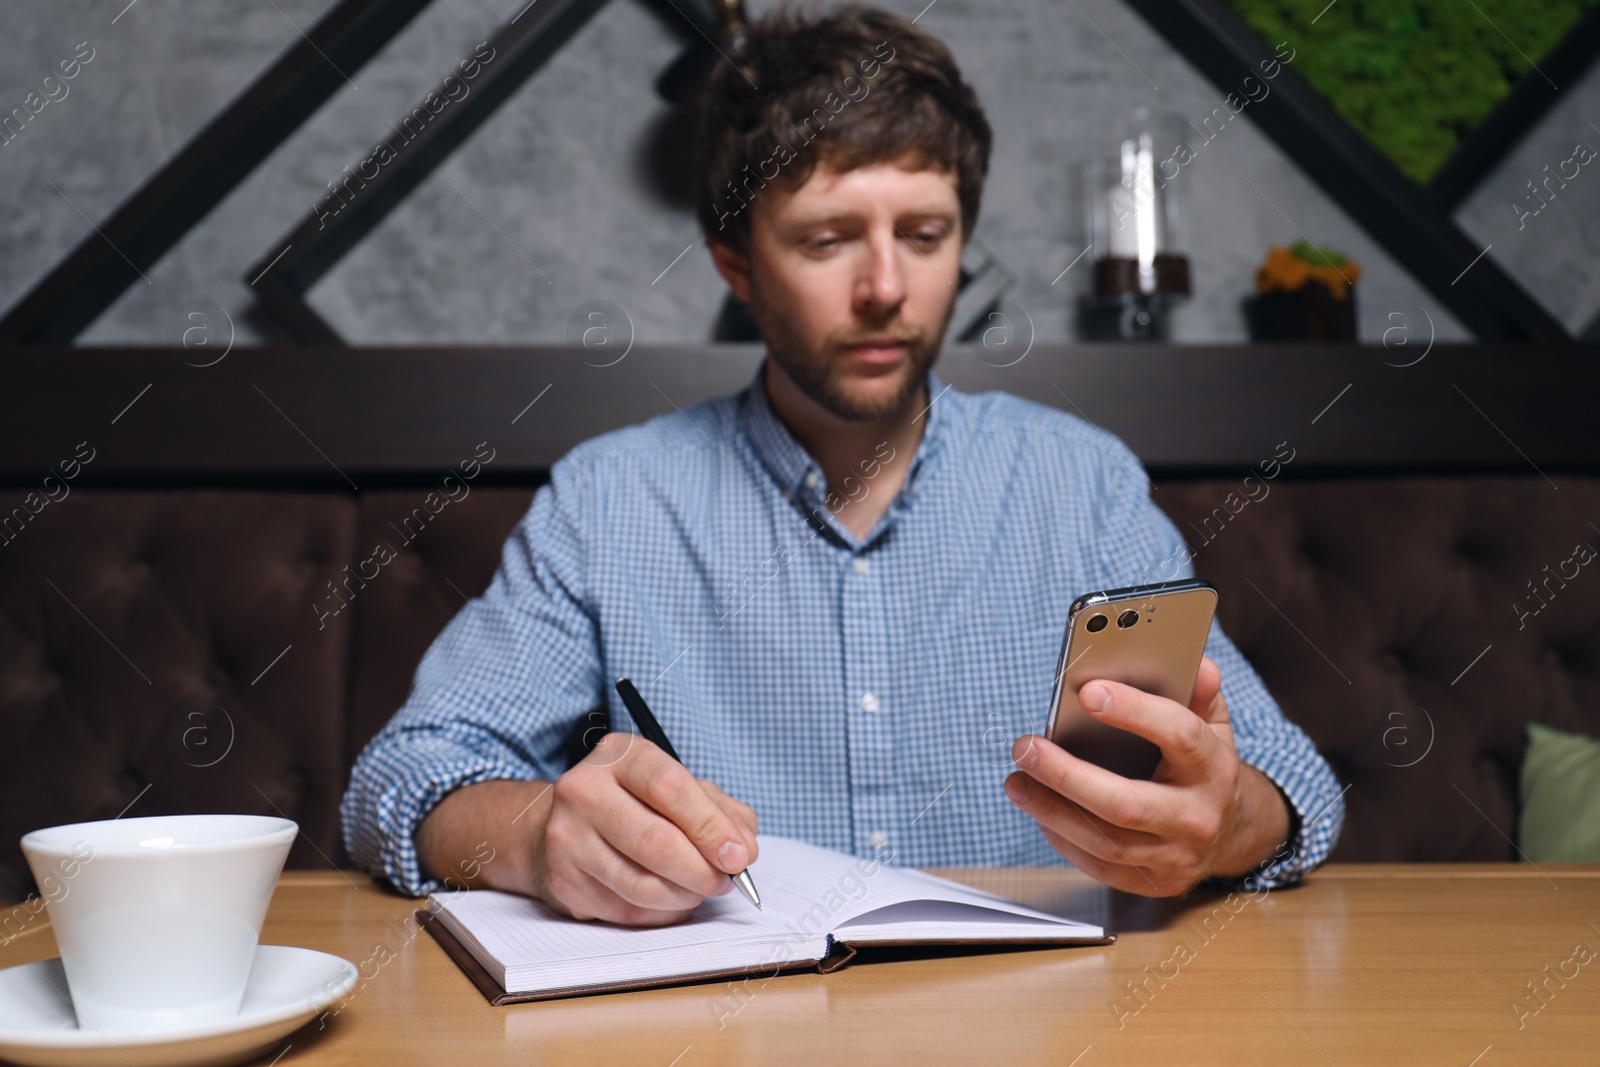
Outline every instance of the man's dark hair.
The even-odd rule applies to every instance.
[[[696,144],[696,211],[704,235],[742,252],[749,252],[749,207],[771,185],[797,190],[810,176],[820,156],[839,171],[903,159],[914,169],[940,168],[955,176],[964,238],[970,236],[978,215],[992,135],[975,93],[963,79],[946,45],[900,16],[853,2],[823,15],[799,15],[783,2],[748,27],[742,40],[714,70],[701,111]]]

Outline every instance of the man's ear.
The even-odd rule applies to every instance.
[[[707,239],[715,267],[733,292],[739,299],[747,303],[750,299],[750,261],[747,255],[722,242],[712,239]]]

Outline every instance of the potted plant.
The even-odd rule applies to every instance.
[[[1301,241],[1287,247],[1273,246],[1255,276],[1255,295],[1245,300],[1245,310],[1252,341],[1315,340],[1356,340],[1355,284],[1361,275],[1359,264],[1335,250]]]

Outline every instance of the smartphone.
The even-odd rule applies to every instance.
[[[1162,756],[1158,746],[1132,733],[1103,723],[1080,708],[1077,691],[1092,678],[1117,681],[1188,706],[1219,597],[1215,587],[1202,579],[1187,579],[1085,593],[1070,604],[1045,736],[1071,753],[1128,778],[1150,779]]]

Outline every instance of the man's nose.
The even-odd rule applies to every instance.
[[[856,288],[859,310],[881,313],[891,312],[902,303],[906,295],[904,271],[901,258],[904,253],[901,239],[892,227],[886,225],[872,232],[867,243],[868,258]]]

